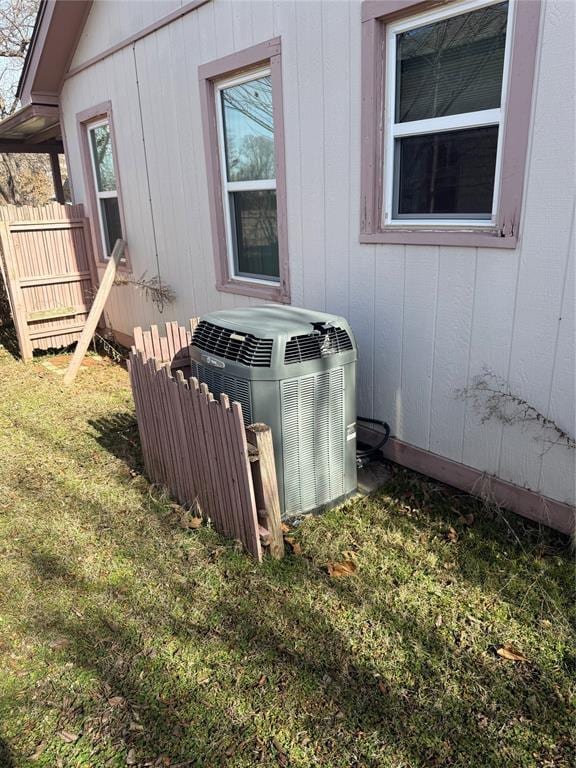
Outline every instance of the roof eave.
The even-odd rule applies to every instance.
[[[42,0],[18,85],[17,96],[24,105],[34,102],[57,104],[64,77],[70,65],[86,20],[92,4],[92,0]]]

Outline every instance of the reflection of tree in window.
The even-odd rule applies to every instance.
[[[237,268],[240,273],[274,277],[278,277],[278,254],[276,200],[276,193],[272,190],[264,191],[233,192],[233,212],[237,242]]]
[[[114,191],[116,186],[115,181],[110,131],[108,125],[102,125],[91,130],[92,146],[94,155],[99,191]]]
[[[227,168],[229,181],[273,179],[275,174],[274,153],[274,134],[271,78],[268,76],[222,90],[222,97]]]
[[[506,34],[508,2],[504,2],[401,33],[398,37],[397,52],[397,75],[396,122],[403,122],[500,107],[501,88]]]

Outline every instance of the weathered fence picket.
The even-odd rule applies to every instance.
[[[0,205],[0,277],[5,283],[22,358],[26,361],[31,359],[34,350],[65,346],[77,341],[82,331],[92,303],[92,294],[97,285],[96,267],[93,261],[89,223],[80,204],[71,206],[51,203],[42,207]]]
[[[135,346],[131,350],[128,364],[146,473],[153,482],[163,485],[180,504],[196,508],[204,518],[210,519],[216,530],[229,537],[240,540],[245,548],[259,561],[262,556],[262,543],[269,547],[271,556],[278,558],[284,554],[271,432],[266,425],[244,426],[241,405],[223,394],[216,401],[205,384],[194,378],[186,379],[181,369],[189,364],[188,349],[196,322],[192,319],[190,331],[175,323],[166,323],[166,336],[161,336],[156,325],[145,331],[138,327],[134,331]]]

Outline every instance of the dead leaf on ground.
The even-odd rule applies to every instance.
[[[284,522],[282,522],[281,525],[281,530],[283,533],[287,533],[291,531],[292,530],[290,526]]]
[[[259,679],[256,684],[256,687],[262,687],[267,682],[267,678],[266,675],[261,675]]]
[[[357,569],[357,566],[355,562],[351,560],[347,560],[338,563],[329,561],[326,566],[330,577],[337,578],[349,576],[355,573]]]
[[[453,543],[457,542],[458,540],[458,534],[456,530],[452,527],[450,527],[446,535],[448,540],[449,541]]]
[[[437,614],[439,615],[436,617],[435,624],[436,627],[440,627],[441,626],[443,622],[443,618],[441,614]]]
[[[284,536],[284,540],[291,546],[293,554],[298,555],[302,555],[302,548],[299,542],[297,542],[294,538],[289,536]]]
[[[346,550],[342,552],[342,556],[345,561],[356,561],[357,557],[357,553],[351,550]]]
[[[71,641],[67,638],[62,637],[54,640],[50,643],[50,648],[54,650],[60,650],[69,646]]]
[[[108,699],[108,704],[113,707],[121,706],[123,705],[125,701],[124,697],[120,696],[114,696]]]
[[[66,743],[73,743],[77,741],[79,737],[79,733],[70,732],[72,731],[63,730],[58,733],[59,737]]]
[[[39,758],[46,748],[47,744],[45,741],[41,741],[37,746],[34,752],[29,758],[30,760],[35,761],[39,759]]]
[[[276,738],[272,738],[272,743],[276,751],[276,758],[280,766],[284,766],[288,765],[288,758],[284,751],[282,747]]]
[[[182,528],[189,529],[197,529],[201,527],[202,523],[202,517],[193,517],[186,513],[185,513],[180,516],[179,522]]]
[[[128,752],[126,760],[127,765],[134,765],[136,762],[136,752],[134,748],[131,748]]]
[[[496,650],[497,655],[507,660],[522,662],[527,662],[528,660],[522,653],[509,644],[500,645]]]
[[[475,518],[473,513],[469,513],[467,514],[463,514],[459,516],[458,521],[460,523],[470,527],[474,524],[474,522]]]

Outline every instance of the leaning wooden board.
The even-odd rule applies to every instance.
[[[117,239],[99,287],[70,363],[63,380],[66,385],[74,380],[94,334],[116,276],[117,267],[124,253],[126,245],[125,240]]]

